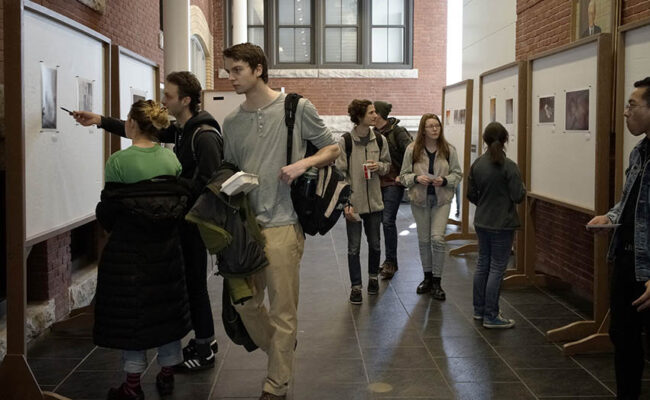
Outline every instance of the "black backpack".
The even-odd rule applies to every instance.
[[[345,181],[344,176],[334,165],[319,168],[316,176],[308,176],[304,174],[293,182],[291,186],[291,196],[293,205],[304,233],[309,235],[326,234],[337,222],[344,208],[348,204],[351,193],[350,185]],[[297,106],[302,95],[291,93],[286,96],[285,103],[285,121],[287,128],[287,165],[291,164],[293,133]],[[314,154],[319,150],[311,142],[307,142],[306,158]]]

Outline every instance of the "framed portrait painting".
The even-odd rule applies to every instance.
[[[576,40],[601,33],[610,33],[615,31],[618,26],[618,9],[620,0],[572,0],[572,40]]]

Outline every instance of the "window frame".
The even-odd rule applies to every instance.
[[[358,0],[358,13],[357,58],[360,63],[325,62],[325,8],[322,0],[311,0],[311,30],[311,63],[279,63],[278,34],[279,30],[278,5],[278,0],[264,0],[264,27],[265,53],[267,57],[270,69],[402,69],[406,70],[413,69],[414,0],[404,0],[405,14],[405,31],[403,43],[404,58],[402,63],[372,63],[372,0]],[[226,47],[230,46],[232,42],[231,0],[224,2],[224,18],[226,29],[224,36]]]

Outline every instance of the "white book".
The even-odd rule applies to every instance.
[[[247,193],[259,185],[259,179],[257,175],[252,174],[241,171],[236,173],[223,183],[220,191],[224,193],[229,196],[235,195],[239,193]]]

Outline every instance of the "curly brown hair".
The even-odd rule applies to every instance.
[[[364,99],[364,100],[354,99],[348,106],[348,113],[352,122],[356,125],[358,125],[364,117],[366,113],[369,106],[374,105],[371,101]]]
[[[190,97],[190,102],[189,107],[191,112],[195,114],[199,112],[199,105],[201,102],[202,87],[199,81],[194,74],[188,71],[179,71],[175,72],[172,72],[166,76],[166,82],[171,83],[177,86],[179,99],[186,97]]]

